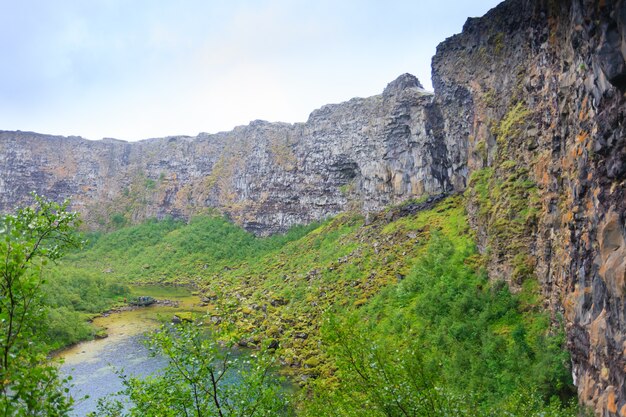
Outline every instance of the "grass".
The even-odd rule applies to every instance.
[[[57,266],[48,284],[56,295],[48,294],[54,307],[84,315],[142,290],[131,290],[130,284],[170,284],[193,285],[206,301],[209,320],[220,325],[245,346],[258,346],[275,340],[284,371],[307,389],[312,402],[320,396],[320,391],[341,392],[353,378],[338,355],[332,332],[325,323],[331,318],[350,340],[350,330],[359,332],[362,345],[374,342],[395,348],[401,360],[410,340],[413,346],[418,346],[425,371],[452,396],[468,395],[487,406],[503,406],[525,388],[547,401],[552,397],[566,400],[571,396],[567,353],[563,349],[563,335],[542,310],[537,281],[526,279],[520,292],[513,295],[497,277],[489,281],[484,270],[485,258],[476,251],[474,235],[468,224],[464,196],[447,198],[432,209],[401,217],[401,206],[371,217],[367,225],[360,215],[344,214],[319,224],[295,228],[283,235],[260,239],[216,216],[197,217],[186,223],[171,220],[151,221],[103,235],[92,235],[88,249],[72,254]],[[487,198],[493,194],[490,172],[480,172],[471,179],[477,194],[471,198]],[[521,273],[527,275],[528,260],[523,257],[515,260]],[[302,406],[314,410],[314,403],[303,399]],[[523,186],[523,175],[512,181]]]

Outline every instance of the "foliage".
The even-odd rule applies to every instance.
[[[193,283],[205,300],[210,321],[223,325],[229,336],[248,346],[279,345],[278,354],[286,372],[295,375],[313,393],[300,404],[302,415],[328,415],[329,404],[334,415],[520,415],[573,416],[567,402],[573,395],[562,329],[543,312],[537,283],[532,278],[532,262],[524,252],[514,258],[517,274],[525,276],[517,295],[495,277],[490,282],[483,270],[485,257],[477,253],[464,209],[465,200],[458,196],[445,200],[429,210],[412,213],[399,206],[369,217],[367,224],[358,216],[340,215],[319,225],[296,229],[283,236],[258,239],[218,217],[197,217],[187,224],[171,220],[153,221],[96,237],[88,251],[74,255],[59,268],[59,277],[74,269],[98,282],[95,292],[107,293],[108,286],[133,281],[152,282]],[[533,196],[534,189],[514,162],[499,167],[510,174],[505,182],[494,184],[495,170],[480,170],[471,180],[476,192],[468,197],[486,200],[496,193],[495,203],[515,206]],[[190,402],[190,388],[165,391],[162,380],[137,381],[127,377],[127,392],[142,392],[137,401],[168,394],[171,408],[175,397]],[[521,204],[511,221],[524,223],[533,216],[532,205],[526,212]],[[100,408],[103,415],[115,415],[115,406],[111,401]],[[504,229],[510,245],[519,245],[518,236]],[[331,311],[331,322],[321,325]]]
[[[419,347],[410,344],[401,350],[396,347],[382,341],[372,341],[370,333],[354,330],[360,327],[354,315],[345,324],[333,317],[326,324],[326,342],[330,344],[331,355],[336,361],[338,368],[337,375],[341,381],[341,385],[330,390],[326,387],[317,390],[314,400],[306,405],[306,415],[325,416],[433,416],[450,415],[450,411],[462,404],[445,395],[441,389],[434,384],[436,380],[435,375],[429,373],[425,367]]]
[[[80,242],[75,233],[78,222],[78,214],[67,211],[68,201],[59,204],[33,194],[36,206],[19,209],[15,215],[6,215],[0,219],[0,255],[2,259],[0,266],[0,381],[2,387],[0,393],[0,407],[4,415],[53,416],[65,415],[71,407],[72,401],[67,394],[64,381],[59,379],[56,367],[47,363],[45,336],[40,330],[45,324],[45,316],[41,298],[42,272],[48,261],[57,261],[68,248],[78,246]]]
[[[267,238],[258,238],[221,217],[211,216],[199,216],[193,218],[187,223],[171,219],[147,221],[140,225],[128,227],[103,235],[93,235],[94,242],[89,250],[70,255],[68,268],[94,275],[100,275],[106,270],[111,282],[126,283],[130,282],[190,284],[198,281],[198,276],[220,271],[227,267],[232,267],[241,262],[259,257],[280,247],[289,241],[297,239],[318,225],[295,227],[284,235],[278,235]],[[66,274],[67,269],[61,268],[62,274]]]
[[[55,349],[93,338],[98,330],[85,321],[95,315],[124,303],[132,296],[128,283],[157,283],[192,284],[202,274],[234,267],[240,262],[258,257],[302,236],[318,225],[295,227],[286,234],[273,236],[269,238],[257,238],[220,217],[210,216],[200,216],[186,223],[169,218],[159,221],[149,220],[140,225],[128,227],[106,234],[93,232],[86,234],[86,244],[83,250],[72,253],[46,271],[46,281],[43,285],[44,300],[48,313],[46,328],[50,349]]]
[[[199,417],[218,416],[222,417],[233,416],[249,417],[262,416],[289,416],[289,404],[281,393],[281,387],[271,371],[274,365],[274,358],[266,351],[260,352],[251,359],[235,355],[234,351],[218,344],[215,335],[209,335],[195,323],[184,323],[174,327],[165,326],[150,338],[149,345],[155,355],[164,356],[170,361],[162,373],[143,379],[130,376],[122,376],[125,388],[120,394],[129,398],[128,410],[124,412],[124,400],[111,400],[100,401],[97,416],[118,416],[165,417],[192,416]]]
[[[462,235],[468,233],[468,226],[458,199],[449,199],[430,211],[421,212],[389,222],[397,208],[370,218],[370,225],[364,225],[362,218],[349,215],[338,216],[299,239],[284,245],[281,249],[227,271],[206,277],[202,287],[210,300],[209,310],[213,320],[233,324],[247,344],[258,344],[265,340],[278,340],[282,349],[282,358],[287,367],[285,372],[294,372],[299,378],[303,373],[308,377],[329,378],[333,371],[332,362],[320,349],[320,327],[324,311],[333,308],[349,311],[353,307],[365,306],[382,288],[396,284],[400,278],[407,274],[415,260],[422,254],[431,230],[439,229],[447,235]]]
[[[423,257],[418,260],[407,277],[397,285],[384,289],[366,305],[346,316],[345,310],[330,316],[323,329],[328,357],[335,362],[337,383],[331,391],[326,384],[320,383],[313,400],[305,408],[313,415],[323,415],[321,404],[334,403],[333,409],[342,409],[341,415],[419,416],[442,415],[475,416],[485,415],[536,416],[542,415],[573,416],[577,410],[567,402],[575,395],[568,370],[569,357],[562,348],[564,341],[562,332],[551,330],[548,319],[538,306],[521,305],[521,297],[510,293],[505,285],[489,283],[484,275],[466,264],[473,254],[469,247],[434,233]]]
[[[46,328],[50,349],[56,349],[93,338],[97,330],[86,321],[95,315],[109,309],[115,305],[121,303],[131,295],[128,285],[105,273],[76,267],[66,262],[62,261],[46,271],[46,281],[42,287],[44,302],[48,311]]]
[[[92,339],[95,334],[95,329],[86,321],[87,317],[83,314],[65,306],[54,308],[46,306],[46,326],[41,328],[45,330],[45,334],[47,341],[48,348],[53,350],[74,344],[79,341]]]

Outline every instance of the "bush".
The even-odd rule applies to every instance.
[[[163,356],[168,359],[168,365],[158,374],[144,379],[123,376],[125,389],[117,395],[130,399],[118,400],[114,398],[100,401],[97,412],[91,416],[165,417],[192,416],[197,417],[226,416],[244,416],[248,417],[267,416],[286,416],[291,414],[288,402],[281,393],[282,389],[279,381],[272,372],[274,361],[269,352],[258,352],[254,358],[234,355],[234,351],[221,345],[197,324],[185,322],[174,327],[164,326],[150,338],[148,344],[155,355]]]
[[[539,308],[523,312],[520,308],[520,296],[511,294],[505,284],[490,283],[485,275],[468,266],[466,262],[475,252],[468,246],[456,243],[438,233],[434,233],[423,256],[419,258],[406,278],[396,285],[385,289],[366,305],[347,315],[344,311],[337,311],[326,320],[323,331],[327,355],[333,360],[336,368],[337,387],[329,393],[327,387],[320,386],[307,407],[313,415],[321,412],[322,404],[333,403],[333,410],[341,409],[340,413],[319,415],[424,416],[438,415],[461,416],[574,416],[576,410],[569,402],[575,398],[562,331],[551,329],[549,320]]]

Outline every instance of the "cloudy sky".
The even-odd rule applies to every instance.
[[[499,0],[248,0],[0,0],[0,130],[18,130],[65,135],[78,135],[91,139],[110,137],[129,140],[171,135],[227,130],[255,119],[292,122],[305,121],[311,111],[325,104],[344,101],[352,97],[379,94],[387,83],[406,71],[415,75],[430,89],[430,59],[440,41],[460,31],[467,17],[482,15],[497,4]]]

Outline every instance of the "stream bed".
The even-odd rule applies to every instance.
[[[158,328],[163,321],[169,321],[178,312],[190,312],[203,313],[199,298],[186,289],[178,287],[144,286],[133,288],[133,295],[143,295],[179,302],[179,307],[163,306],[152,306],[114,313],[94,319],[94,325],[107,329],[108,337],[81,343],[59,352],[56,357],[64,360],[61,370],[62,375],[72,377],[71,395],[77,400],[72,416],[83,417],[90,411],[94,411],[99,398],[120,391],[123,387],[118,374],[122,369],[125,375],[148,375],[162,369],[166,362],[164,358],[150,357],[148,349],[142,344],[146,332]]]

